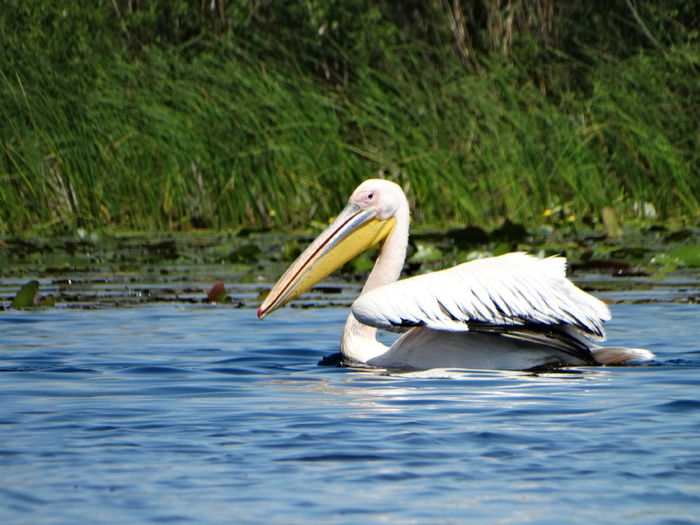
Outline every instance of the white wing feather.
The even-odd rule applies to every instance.
[[[604,303],[576,287],[565,275],[566,260],[558,256],[542,259],[523,253],[510,253],[503,256],[481,259],[459,265],[452,268],[403,280],[383,286],[364,294],[354,302],[352,312],[360,322],[379,328],[419,325],[439,330],[456,331],[469,331],[469,323],[509,326],[521,326],[532,323],[551,325],[570,325],[596,338],[604,338],[603,322],[610,319],[609,310]]]

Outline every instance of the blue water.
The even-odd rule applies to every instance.
[[[4,311],[0,316],[0,505],[3,523],[384,523],[697,523],[700,510],[700,313],[698,304],[662,303],[614,305],[609,331],[610,344],[651,347],[659,357],[651,366],[620,368],[587,368],[568,373],[533,374],[483,371],[442,371],[408,374],[317,366],[320,357],[335,352],[346,309],[284,309],[259,322],[251,309],[175,304],[109,309],[50,309],[42,311]]]

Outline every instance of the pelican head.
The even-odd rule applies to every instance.
[[[407,208],[406,200],[403,192],[396,183],[380,179],[371,179],[365,181],[354,191],[345,207],[325,230],[316,238],[288,269],[273,287],[258,310],[258,317],[262,319],[269,313],[293,300],[362,252],[384,241],[391,233],[395,226],[397,210]]]

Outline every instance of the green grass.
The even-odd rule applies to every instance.
[[[497,225],[505,216],[515,221],[540,222],[544,211],[563,205],[568,213],[597,220],[603,206],[613,206],[621,217],[633,217],[639,203],[651,203],[662,218],[689,224],[700,219],[700,50],[692,44],[681,44],[614,59],[591,52],[583,68],[586,86],[547,91],[517,59],[494,58],[474,73],[455,60],[451,47],[416,42],[384,47],[381,64],[358,63],[345,83],[310,74],[302,55],[280,48],[273,57],[249,44],[187,54],[172,46],[144,45],[136,55],[106,46],[91,52],[89,36],[83,35],[85,57],[64,55],[32,45],[5,33],[7,59],[0,69],[0,232],[60,232],[81,227],[144,230],[256,227],[294,228],[335,215],[357,182],[380,173],[404,185],[415,205],[417,219],[428,223]]]

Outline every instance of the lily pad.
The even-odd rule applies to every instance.
[[[442,260],[442,252],[433,244],[421,242],[416,242],[416,252],[409,258],[409,262],[432,262]]]
[[[46,308],[54,307],[56,303],[56,298],[53,296],[38,296],[35,302],[35,306],[39,307]]]
[[[669,255],[678,259],[684,264],[688,266],[700,266],[700,245],[694,244],[692,245],[678,246],[669,251]]]
[[[348,263],[343,267],[343,271],[358,272],[362,273],[369,272],[373,268],[376,255],[376,253],[374,250],[370,253],[366,252],[360,254]]]
[[[282,252],[282,256],[284,261],[292,261],[298,257],[302,252],[302,247],[299,242],[295,239],[289,241],[284,244]]]
[[[525,240],[530,235],[524,225],[510,221],[509,219],[505,219],[502,225],[492,231],[490,236],[494,239],[505,241],[518,242]]]
[[[452,239],[455,245],[462,249],[475,245],[486,244],[489,240],[489,234],[481,227],[469,225],[463,228],[457,228],[449,230],[445,235],[450,239]]]
[[[218,280],[214,284],[209,291],[207,295],[207,299],[209,302],[218,303],[226,302],[227,297],[227,293],[224,284],[223,280]]]
[[[262,253],[262,251],[256,244],[243,244],[235,249],[229,254],[228,259],[230,262],[237,263],[254,263],[258,260]]]
[[[35,306],[35,299],[37,295],[39,287],[39,283],[36,279],[24,284],[14,298],[12,304],[13,308],[29,308]]]
[[[641,259],[647,256],[652,250],[644,247],[629,247],[621,247],[610,251],[610,257],[617,259]]]
[[[681,229],[670,232],[666,235],[663,240],[665,242],[680,242],[684,241],[688,239],[692,236],[692,231],[688,229]]]

